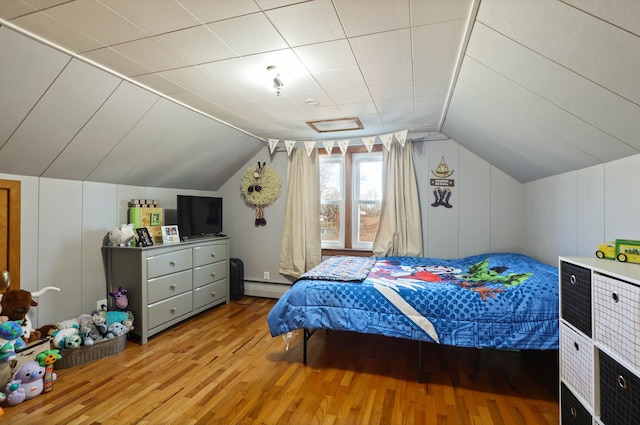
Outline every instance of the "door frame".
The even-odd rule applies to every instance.
[[[8,209],[7,214],[9,233],[7,240],[8,269],[10,273],[11,289],[20,289],[20,259],[21,201],[21,181],[0,179],[0,190],[6,190],[8,193]]]

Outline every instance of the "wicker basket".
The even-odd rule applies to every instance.
[[[90,346],[83,346],[73,349],[68,349],[60,350],[61,359],[56,361],[54,365],[54,369],[63,369],[70,368],[94,361],[123,351],[125,347],[127,338],[126,333],[114,338],[98,342]]]

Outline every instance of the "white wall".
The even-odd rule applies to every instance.
[[[432,141],[414,144],[415,162],[423,225],[423,248],[425,256],[452,258],[488,252],[505,251],[522,252],[524,186],[506,175],[453,141]],[[225,198],[225,205],[231,204],[233,216],[225,219],[225,232],[231,236],[231,256],[243,259],[245,270],[245,293],[249,295],[266,296],[278,296],[287,289],[291,279],[278,274],[287,180],[287,155],[285,150],[271,155],[266,146],[228,181],[218,192]],[[272,165],[281,172],[283,184],[281,196],[273,204],[265,209],[266,226],[254,227],[255,210],[245,203],[240,191],[240,182],[247,169],[255,167],[258,161]],[[430,180],[443,155],[455,181],[451,202],[454,208],[434,207],[430,205],[434,200]],[[262,278],[265,271],[269,272],[271,279],[267,282]]]
[[[640,239],[640,221],[637,216],[640,206],[640,191],[637,185],[637,171],[640,167],[640,154],[619,160],[539,180],[524,185],[525,191],[526,226],[525,233],[525,253],[549,263],[557,264],[557,256],[584,256],[593,257],[599,244],[619,238]]]
[[[21,180],[21,287],[32,292],[47,286],[58,286],[62,292],[48,292],[38,299],[39,306],[31,309],[30,316],[36,326],[52,323],[94,310],[97,300],[106,298],[106,280],[101,247],[109,231],[119,224],[127,222],[128,201],[133,198],[145,198],[158,199],[166,210],[176,210],[176,194],[186,194],[216,196],[217,192],[140,187],[4,174],[0,174],[0,179]],[[129,283],[122,281],[121,286],[126,287]]]

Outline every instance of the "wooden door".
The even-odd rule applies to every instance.
[[[20,181],[6,180],[0,179],[0,271],[8,271],[10,276],[11,289],[20,289],[20,204],[21,200],[20,189]],[[6,290],[2,281],[0,281],[0,294]]]

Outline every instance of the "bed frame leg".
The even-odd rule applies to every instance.
[[[418,341],[418,383],[423,383],[423,369],[422,350],[422,341]]]
[[[306,365],[307,363],[307,353],[308,341],[313,335],[316,331],[317,329],[312,330],[314,331],[307,330],[309,329],[304,329],[303,332],[303,364]]]

